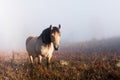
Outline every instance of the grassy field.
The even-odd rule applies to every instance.
[[[120,58],[120,54],[114,53],[109,53],[103,54],[93,53],[87,54],[89,53],[64,53],[60,52],[58,53],[54,53],[51,63],[51,67],[49,70],[46,66],[46,61],[44,58],[42,65],[35,63],[34,66],[31,66],[29,63],[28,55],[26,53],[22,52],[20,53],[16,53],[13,55],[14,54],[5,55],[5,54],[0,56],[0,80],[119,80],[120,78],[120,66],[119,62]]]
[[[107,48],[103,47],[103,49],[99,47],[99,48],[95,46],[96,47],[89,48],[82,44],[81,46],[76,46],[72,45],[72,46],[69,45],[63,48],[63,47],[57,52],[56,50],[54,53],[51,62],[51,68],[48,69],[46,65],[46,59],[43,59],[43,61],[41,65],[37,64],[37,62],[31,67],[30,62],[28,56],[26,52],[0,52],[0,80],[120,80],[120,52],[118,52],[112,48]],[[35,60],[37,61],[37,59]]]

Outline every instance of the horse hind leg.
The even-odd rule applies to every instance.
[[[33,56],[30,55],[29,58],[30,56],[30,61],[32,65],[34,60],[33,57]]]
[[[41,64],[42,62],[42,56],[40,55],[38,55],[38,64]]]

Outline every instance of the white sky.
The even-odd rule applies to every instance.
[[[62,28],[61,29],[62,36],[61,38],[61,42],[65,42],[69,41],[71,42],[91,40],[92,38],[96,38],[99,39],[112,37],[116,36],[120,36],[120,0],[0,0],[0,46],[0,50],[5,49],[24,49],[25,47],[25,39],[30,35],[40,35],[41,31],[47,27],[51,24],[56,25],[61,24]]]

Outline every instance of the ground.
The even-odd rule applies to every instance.
[[[46,60],[47,59],[43,59],[43,61],[41,65],[37,64],[37,58],[35,64],[32,66],[30,63],[27,52],[12,52],[6,53],[8,52],[2,53],[0,53],[0,80],[120,80],[120,66],[116,65],[120,62],[120,54],[118,53],[110,53],[112,52],[104,53],[91,52],[85,53],[77,51],[56,51],[58,52],[54,52],[51,62],[51,67],[47,69]]]

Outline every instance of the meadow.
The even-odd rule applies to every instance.
[[[0,53],[0,80],[120,80],[120,54],[118,44],[114,45],[113,46],[113,41],[93,41],[89,42],[72,44],[69,44],[61,46],[60,50],[53,53],[53,56],[51,62],[51,68],[47,68],[46,61],[46,59],[43,59],[43,61],[41,65],[37,64],[37,58],[33,66],[30,63],[27,52],[23,51],[13,51],[7,52],[9,51],[1,52]],[[117,41],[114,42],[114,43],[115,44]]]

